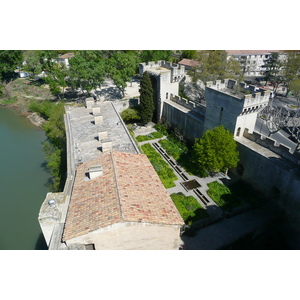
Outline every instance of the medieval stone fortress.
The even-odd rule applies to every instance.
[[[84,107],[66,107],[64,120],[67,134],[67,156],[68,174],[64,190],[60,193],[48,193],[41,207],[38,219],[49,249],[97,249],[178,249],[183,242],[179,236],[185,224],[170,196],[171,190],[166,190],[148,159],[140,150],[120,116],[120,112],[130,105],[130,101],[112,101],[87,98]],[[201,137],[206,131],[221,125],[230,130],[238,144],[240,156],[239,166],[233,171],[235,175],[254,186],[267,197],[286,200],[281,205],[289,210],[293,210],[296,217],[300,199],[299,154],[296,143],[283,131],[268,132],[262,117],[271,100],[271,92],[267,89],[228,78],[224,80],[206,82],[204,100],[199,99],[189,100],[179,96],[179,83],[186,78],[186,66],[163,61],[139,64],[140,76],[146,71],[151,75],[155,93],[155,122],[166,122],[177,129],[180,136],[188,140]],[[199,179],[186,173],[157,143],[153,142],[153,147],[176,172],[182,187],[185,182],[196,183],[195,187],[186,190],[187,195],[194,195],[211,216],[214,222],[222,222],[224,215],[204,189],[198,188]],[[249,75],[255,75],[253,70],[248,69]],[[223,174],[218,174],[219,177],[228,177]],[[264,59],[263,54],[258,57]],[[254,63],[247,64],[253,67]]]

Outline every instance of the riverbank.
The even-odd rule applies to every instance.
[[[42,126],[43,124],[46,120],[38,115],[37,113],[26,110],[24,112],[24,108],[23,107],[16,104],[11,105],[3,104],[0,103],[0,107],[3,108],[12,110],[16,112],[21,117],[27,118],[33,125],[42,129]]]
[[[6,84],[2,94],[0,98],[0,107],[1,107],[13,110],[20,116],[23,117],[28,118],[32,124],[42,129],[42,124],[46,121],[35,112],[31,111],[29,107],[30,102],[36,100],[37,102],[45,100],[55,100],[49,89],[48,85],[29,85],[25,83],[20,77]]]

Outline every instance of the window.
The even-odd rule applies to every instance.
[[[93,244],[86,244],[85,247],[86,250],[95,250],[95,245]]]

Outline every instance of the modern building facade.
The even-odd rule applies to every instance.
[[[265,65],[267,62],[272,52],[276,52],[279,53],[279,58],[280,60],[284,60],[286,58],[286,54],[282,53],[284,52],[280,50],[226,50],[228,59],[231,57],[239,61],[241,65],[241,68],[244,73],[244,76],[252,77],[259,76],[263,76],[265,71],[266,71]]]

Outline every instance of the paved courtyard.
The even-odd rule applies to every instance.
[[[197,230],[195,236],[191,237],[185,235],[181,237],[182,243],[185,249],[192,250],[216,250],[229,244],[263,226],[269,222],[272,218],[272,214],[269,208],[264,207],[258,209],[252,210],[242,214],[229,218],[225,218],[220,222],[211,225],[199,230]],[[184,181],[174,170],[174,172],[178,179],[174,182],[177,186],[167,189],[169,194],[181,192],[187,196],[194,196],[203,208],[205,208],[211,217],[221,217],[223,212],[206,193],[208,189],[207,184],[216,180],[220,182],[224,175],[218,174],[214,177],[210,176],[202,178],[185,173],[189,180],[195,179],[201,186],[197,189],[210,200],[207,205],[203,205],[193,190],[187,190],[181,185]],[[149,124],[148,126],[139,126],[134,130],[135,136],[142,135],[146,135],[157,130],[153,129],[153,124]],[[161,139],[155,139],[150,141],[140,142],[139,146],[149,142],[152,145]]]

